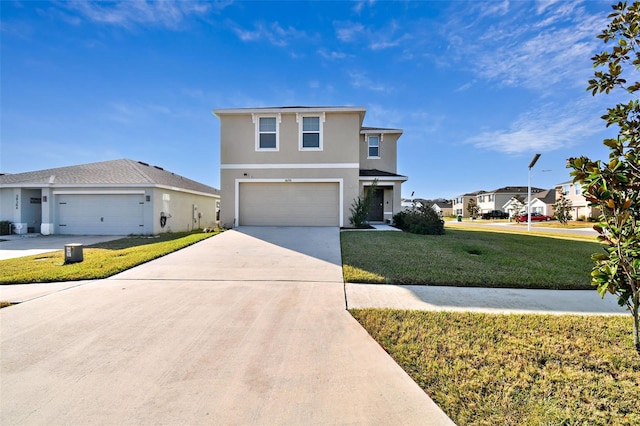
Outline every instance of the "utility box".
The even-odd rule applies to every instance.
[[[83,261],[83,245],[79,243],[72,243],[70,244],[65,244],[65,264],[76,263]]]

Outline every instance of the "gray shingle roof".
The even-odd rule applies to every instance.
[[[204,184],[197,182],[155,166],[151,166],[145,163],[127,159],[115,160],[28,172],[13,174],[0,175],[0,187],[4,185],[19,186],[66,185],[109,185],[120,186],[129,185],[152,186],[156,185],[174,187],[179,189],[219,195],[219,190]]]
[[[483,193],[516,193],[514,194],[528,193],[528,186],[507,186],[496,189],[492,191],[483,191]],[[544,191],[544,189],[535,187],[531,187],[532,193],[538,193]]]
[[[550,189],[536,194],[535,198],[539,199],[540,200],[546,204],[551,204],[555,203],[556,199],[556,193],[555,189]]]

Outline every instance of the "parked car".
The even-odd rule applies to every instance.
[[[547,216],[540,213],[534,212],[532,213],[531,214],[531,221],[549,221],[553,219],[553,217]],[[527,214],[522,214],[517,217],[517,222],[527,222]]]
[[[486,220],[491,219],[507,219],[509,216],[509,214],[500,210],[493,210],[488,212],[482,213],[481,218]]]

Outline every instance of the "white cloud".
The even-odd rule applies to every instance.
[[[283,27],[278,22],[274,22],[268,25],[261,23],[256,23],[253,30],[247,30],[230,21],[229,24],[240,40],[250,42],[266,40],[273,45],[280,47],[286,46],[292,41],[299,39],[308,38],[306,33],[291,26]]]
[[[462,92],[467,90],[474,86],[477,81],[478,80],[474,79],[473,80],[464,84],[456,89],[455,92]]]
[[[509,0],[504,0],[501,2],[494,1],[488,2],[478,2],[477,5],[481,16],[503,16],[509,12]]]
[[[549,93],[560,87],[584,85],[590,72],[590,57],[599,43],[595,36],[603,26],[602,16],[589,14],[579,1],[573,2],[547,2],[536,5],[526,2],[518,2],[509,7],[509,11],[498,18],[472,18],[469,12],[463,15],[455,15],[442,29],[442,33],[449,41],[453,60],[467,62],[473,66],[470,70],[481,78],[501,86],[527,88]]]
[[[521,114],[508,128],[496,130],[489,130],[464,141],[479,148],[513,155],[535,151],[547,152],[580,144],[586,138],[603,130],[594,119],[598,115],[594,109],[595,103],[577,102],[572,105],[559,106],[550,104],[541,107]]]
[[[347,43],[355,43],[359,42],[363,43],[371,50],[376,51],[400,46],[405,41],[412,39],[412,37],[408,32],[396,33],[403,31],[404,27],[393,20],[375,29],[368,28],[359,23],[335,21],[334,25],[337,39],[342,42]]]
[[[61,2],[60,5],[78,13],[85,19],[94,22],[124,27],[130,29],[139,25],[152,25],[161,26],[177,30],[186,18],[193,15],[206,15],[213,9],[222,9],[229,3],[217,2],[185,1],[166,0],[162,1],[136,0],[138,1],[96,2],[75,1],[69,2]]]
[[[377,92],[388,92],[392,90],[392,88],[388,87],[381,83],[372,81],[366,74],[361,72],[355,71],[350,71],[348,74],[350,78],[351,82],[351,86],[355,88],[361,88]]]
[[[365,29],[363,25],[359,23],[345,22],[334,22],[334,26],[336,27],[336,36],[340,41],[345,42],[351,42],[362,36],[362,34]]]
[[[328,52],[324,49],[320,49],[316,52],[325,59],[330,60],[337,60],[346,58],[350,55],[348,55],[346,53],[335,51]]]
[[[363,8],[368,5],[370,8],[375,2],[375,0],[361,0],[356,2],[355,6],[353,7],[353,11],[358,14],[362,12]]]

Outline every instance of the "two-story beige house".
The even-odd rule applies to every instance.
[[[600,214],[600,210],[596,207],[589,206],[589,203],[582,193],[582,187],[578,182],[568,181],[559,184],[555,186],[556,195],[556,199],[558,199],[563,195],[572,203],[572,215],[574,220],[581,219],[587,219],[591,217],[598,217]]]
[[[397,142],[402,133],[400,129],[362,127],[366,111],[364,107],[295,107],[217,109],[212,112],[220,119],[221,224],[226,227],[249,226],[349,226],[350,209],[355,199],[362,194],[377,180],[377,187],[369,219],[373,222],[391,221],[393,215],[401,210],[401,185],[408,177],[397,174]]]
[[[486,191],[474,191],[476,192],[467,193],[460,195],[456,197],[452,200],[452,213],[457,216],[465,217],[469,217],[471,216],[468,210],[469,202],[472,198],[477,204],[477,195]]]

